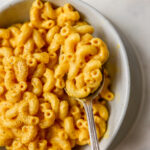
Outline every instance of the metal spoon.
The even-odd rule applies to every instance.
[[[83,105],[86,113],[88,124],[89,133],[90,137],[91,145],[91,150],[100,150],[99,144],[97,136],[96,129],[94,121],[93,112],[92,103],[94,99],[98,96],[103,88],[104,84],[105,76],[103,73],[103,78],[101,83],[97,90],[92,94],[87,97],[86,97],[82,99],[78,98],[73,98],[76,100],[80,101]]]

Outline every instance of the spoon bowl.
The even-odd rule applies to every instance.
[[[92,106],[93,106],[92,103],[95,98],[100,94],[102,90],[104,85],[105,77],[104,69],[102,67],[102,80],[99,86],[94,93],[92,93],[88,96],[84,98],[80,99],[82,98],[79,98],[73,97],[73,99],[78,101],[82,103],[84,107],[86,113],[88,125],[89,132],[91,144],[91,149],[94,150],[100,150],[99,143],[97,136],[96,129],[94,121],[93,111]],[[65,88],[65,90],[67,94],[67,90]]]

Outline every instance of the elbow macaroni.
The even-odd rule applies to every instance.
[[[22,150],[59,150],[70,150],[77,145],[82,145],[89,144],[90,140],[88,130],[88,126],[84,109],[82,104],[70,97],[76,97],[80,98],[88,96],[92,92],[99,86],[102,80],[102,74],[101,69],[103,64],[107,61],[109,54],[106,43],[99,38],[90,35],[94,32],[94,28],[86,23],[80,20],[80,15],[70,4],[66,4],[63,6],[58,8],[54,8],[51,3],[39,0],[35,0],[32,5],[30,12],[30,21],[26,23],[13,25],[6,29],[0,28],[0,147],[5,146],[7,150],[21,149]],[[106,101],[112,100],[114,96],[112,92],[109,89],[110,79],[105,69],[106,78],[103,89],[99,96],[95,100],[93,106],[93,111],[98,139],[102,138],[106,131],[107,127],[107,122],[109,118],[109,113]],[[64,88],[66,89],[67,93],[65,93]]]

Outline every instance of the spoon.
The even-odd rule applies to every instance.
[[[90,136],[91,146],[91,150],[100,150],[99,143],[97,136],[96,129],[94,121],[93,111],[92,104],[93,100],[99,95],[102,90],[104,85],[105,75],[103,74],[102,80],[100,85],[96,91],[88,96],[84,98],[81,98],[83,99],[72,97],[76,100],[77,100],[83,104],[86,114],[88,123],[89,134]],[[102,71],[103,73],[103,70]]]

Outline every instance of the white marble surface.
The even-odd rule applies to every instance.
[[[146,82],[145,101],[144,102],[143,109],[139,111],[140,115],[134,126],[123,141],[120,143],[118,143],[118,147],[114,150],[150,150],[150,89],[150,62],[149,64],[150,56],[150,0],[83,0],[93,6],[103,14],[117,26],[118,26],[128,39],[129,40],[136,46],[137,50],[143,69],[144,73],[144,77]]]
[[[143,108],[140,112],[139,110],[140,116],[138,120],[137,120],[135,125],[127,135],[125,139],[120,143],[118,143],[118,147],[114,150],[150,150],[150,74],[150,21],[150,0],[83,0],[91,5],[101,12],[103,14],[117,26],[121,29],[121,30],[132,43],[136,46],[143,69],[146,83],[145,99]],[[0,4],[7,1],[5,0],[0,0]]]

